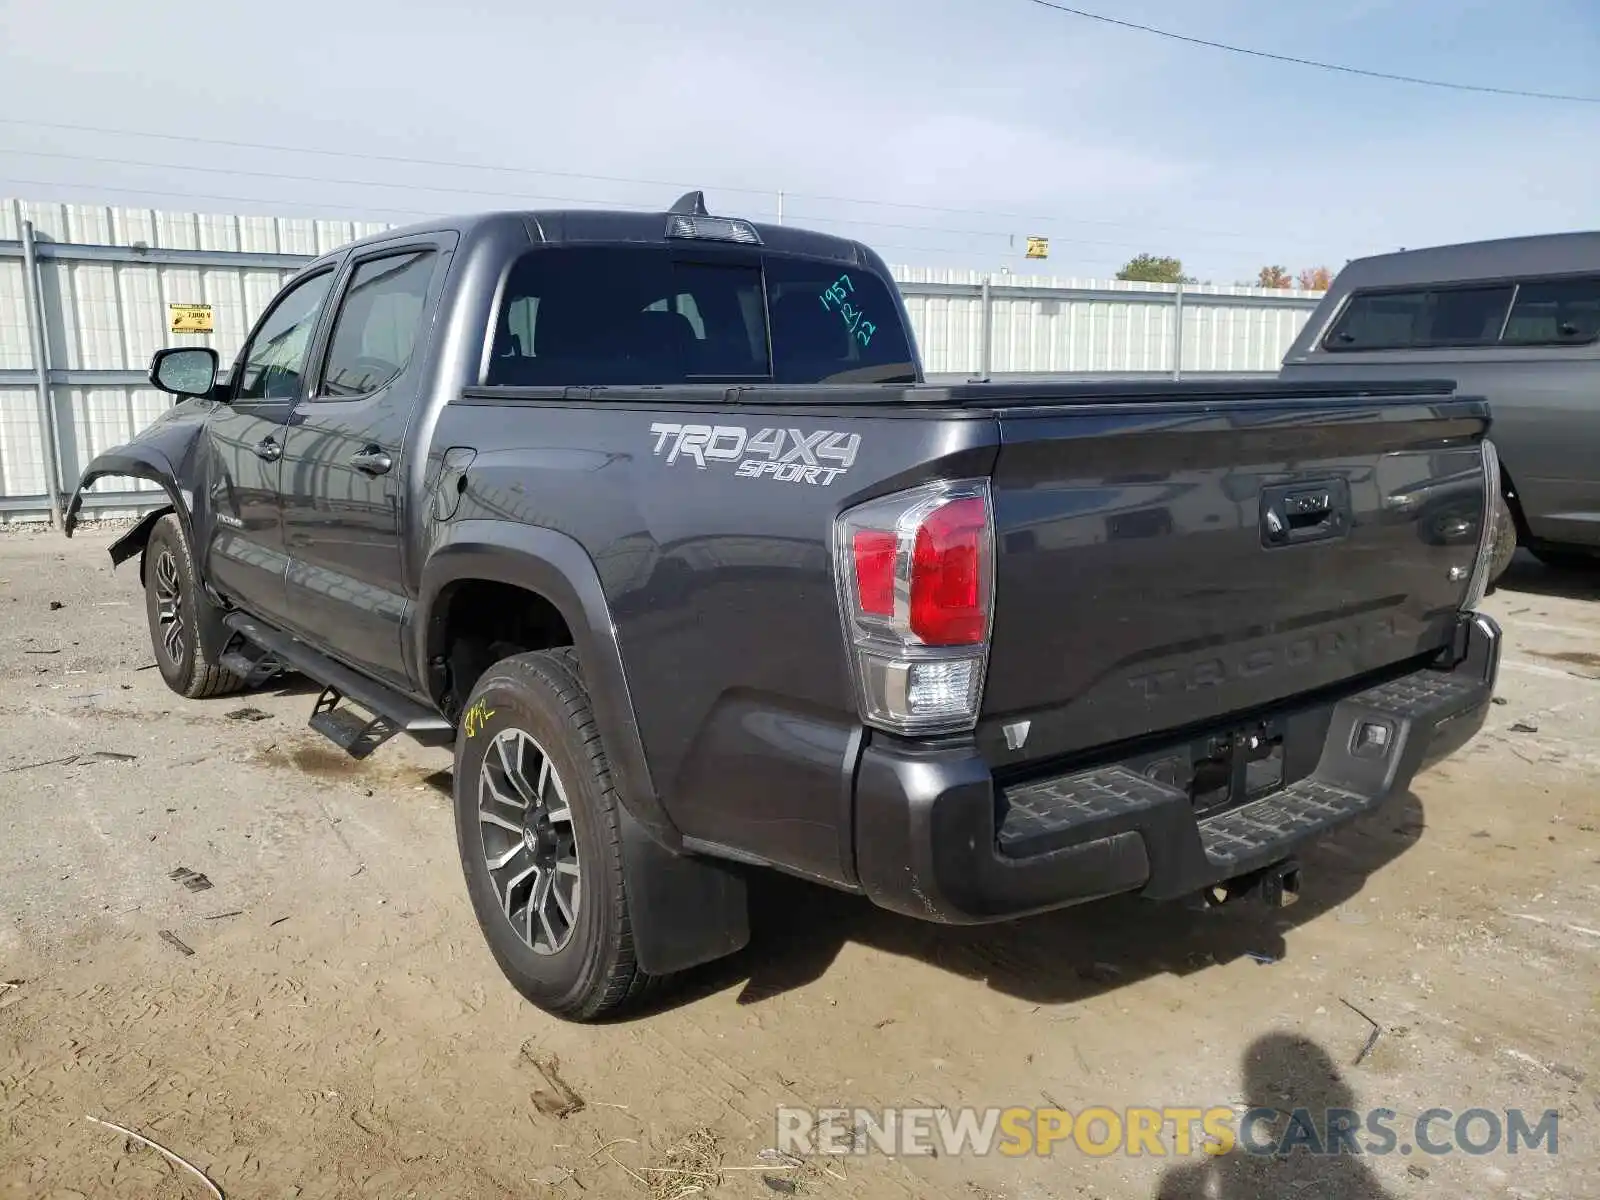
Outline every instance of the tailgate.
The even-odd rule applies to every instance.
[[[997,548],[995,617],[980,739],[1004,761],[1071,754],[1170,730],[1199,726],[1428,655],[1450,642],[1474,562],[1485,493],[1481,441],[1488,422],[1482,403],[1439,396],[1303,396],[1231,400],[1208,393],[1202,398],[1144,403],[1112,402],[999,410],[1002,445],[992,478]],[[1029,719],[1026,746],[1007,752],[999,728]]]

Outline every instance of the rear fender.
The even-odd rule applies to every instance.
[[[582,544],[558,531],[498,520],[469,519],[451,523],[424,566],[412,652],[428,679],[430,662],[444,654],[447,622],[441,596],[450,584],[466,579],[507,583],[546,598],[561,614],[574,639],[583,676],[621,800],[620,829],[625,868],[629,881],[629,913],[639,965],[649,974],[668,974],[719,958],[742,947],[750,937],[744,875],[732,864],[682,852],[682,837],[655,791],[636,721],[616,635],[598,571]]]
[[[463,580],[484,580],[509,584],[544,597],[560,612],[573,637],[604,745],[624,803],[637,821],[656,839],[675,850],[682,842],[654,787],[635,717],[616,633],[598,572],[583,545],[562,532],[507,521],[472,519],[451,522],[424,565],[414,631],[413,655],[422,679],[431,679],[430,664],[444,653],[447,614],[438,600],[450,584]]]

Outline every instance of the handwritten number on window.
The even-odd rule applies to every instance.
[[[871,339],[877,328],[876,324],[865,319],[861,310],[850,303],[848,298],[856,291],[853,282],[848,274],[844,274],[820,295],[821,302],[824,308],[832,311],[837,309],[849,331],[864,347],[870,345]]]

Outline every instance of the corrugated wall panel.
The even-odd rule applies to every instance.
[[[172,397],[152,388],[102,387],[55,387],[54,391],[60,430],[63,477],[75,480],[94,457],[127,441],[172,404]],[[157,487],[147,480],[117,480],[113,490],[144,490]]]
[[[159,248],[315,255],[391,227],[385,223],[302,218],[216,214],[14,200],[0,201],[0,239],[20,239],[21,221],[31,220],[41,240],[85,244],[131,246],[140,242]]]
[[[992,276],[991,370],[998,373],[1061,372],[1169,371],[1173,368],[1174,286],[1161,284],[1002,274]],[[1184,370],[1274,371],[1321,293],[1237,287],[1185,286],[1183,364]],[[969,373],[981,367],[981,272],[903,266],[892,268],[906,298],[908,311],[929,373]],[[921,284],[970,289],[970,295],[918,293]],[[1016,296],[1013,292],[1021,288],[1059,292],[1059,301]],[[1265,298],[1272,306],[1228,302],[1233,297]],[[1106,293],[1126,293],[1127,299],[1107,300]],[[1092,291],[1096,296],[1072,295]]]
[[[114,244],[129,245],[142,242],[147,245],[158,245],[156,215],[153,210],[141,209],[116,209],[113,223],[114,233]]]
[[[47,490],[45,462],[36,393],[31,387],[0,387],[0,496],[43,496]]]
[[[28,369],[33,365],[23,283],[24,275],[22,262],[14,260],[0,260],[0,370]]]

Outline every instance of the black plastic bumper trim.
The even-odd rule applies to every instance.
[[[882,907],[941,922],[966,923],[1003,919],[1129,891],[1156,899],[1175,898],[1286,859],[1302,844],[1352,820],[1406,789],[1418,771],[1459,748],[1479,730],[1488,711],[1499,664],[1501,631],[1487,615],[1469,614],[1463,619],[1458,659],[1451,668],[1430,668],[1314,706],[1308,727],[1322,736],[1320,757],[1309,774],[1241,806],[1197,816],[1187,794],[1118,763],[1000,790],[974,745],[931,747],[878,736],[864,749],[856,783],[856,855],[862,889]],[[1372,723],[1387,728],[1385,753],[1357,753],[1359,730]]]

